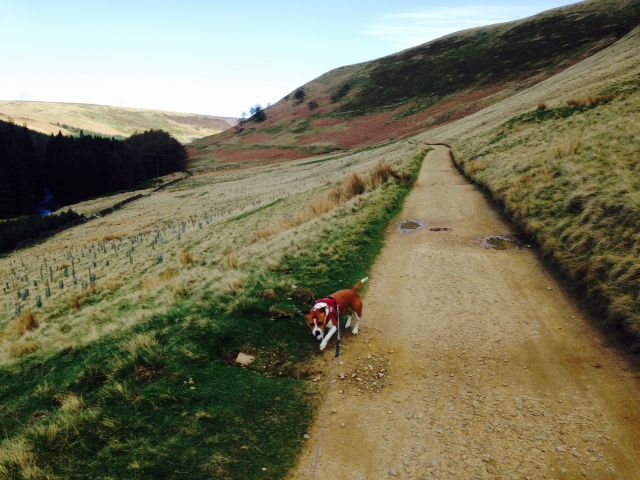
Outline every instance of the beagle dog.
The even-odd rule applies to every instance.
[[[351,327],[352,315],[355,316],[355,323],[352,329],[352,334],[357,335],[359,331],[360,319],[361,321],[363,303],[358,293],[361,287],[369,278],[366,277],[356,283],[352,289],[346,290],[340,290],[325,298],[316,301],[314,305],[306,317],[307,322],[312,334],[320,342],[320,350],[323,351],[338,328],[339,317],[344,314],[348,315],[348,319],[345,325],[345,329]],[[325,336],[325,329],[329,329],[328,330]]]

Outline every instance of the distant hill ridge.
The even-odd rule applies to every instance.
[[[183,143],[188,143],[196,139],[218,133],[235,124],[236,118],[156,110],[75,103],[0,100],[0,120],[8,120],[46,134],[61,132],[65,135],[78,134],[81,129],[84,133],[106,136],[125,137],[151,129],[163,129]]]

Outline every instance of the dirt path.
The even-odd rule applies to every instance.
[[[405,478],[436,479],[640,479],[640,376],[610,348],[529,250],[498,251],[481,248],[479,238],[510,231],[475,188],[454,170],[447,149],[439,146],[427,156],[419,179],[405,206],[401,219],[424,220],[428,227],[403,236],[390,229],[387,244],[372,273],[359,338],[344,334],[342,364],[337,367],[336,380],[329,379],[333,363],[333,341],[323,356],[324,381],[329,389],[299,466],[291,478],[327,480]],[[448,227],[451,231],[430,231],[430,227]]]

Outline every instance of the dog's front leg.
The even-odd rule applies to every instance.
[[[322,341],[320,345],[320,350],[323,351],[326,347],[330,339],[334,334],[337,330],[337,327],[332,324],[327,334]]]
[[[345,326],[345,328],[350,328],[352,319],[352,315],[348,315],[347,320]]]

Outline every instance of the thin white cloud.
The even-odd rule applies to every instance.
[[[479,6],[475,5],[464,7],[440,7],[421,11],[401,12],[386,15],[379,21],[368,26],[365,31],[366,35],[380,38],[393,44],[395,48],[402,49],[420,44],[460,30],[504,22],[528,16],[536,11],[529,8],[511,5],[493,6]]]

